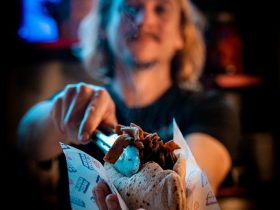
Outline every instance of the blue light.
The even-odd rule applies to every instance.
[[[23,0],[22,6],[23,6],[22,10],[23,14],[22,24],[18,30],[18,33],[21,38],[29,42],[50,42],[57,41],[59,38],[59,32],[57,24],[53,17],[50,16],[46,10],[43,3],[47,1],[54,3],[58,3],[62,0]]]

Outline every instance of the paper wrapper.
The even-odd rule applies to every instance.
[[[128,209],[122,198],[108,178],[102,164],[91,156],[82,151],[68,145],[61,143],[61,146],[66,157],[68,171],[70,195],[71,206],[73,210],[87,209],[92,210],[98,209],[95,199],[92,193],[92,189],[96,186],[97,183],[103,180],[108,184],[112,192],[117,194],[122,209],[127,210]],[[212,191],[206,176],[197,164],[186,142],[175,121],[173,123],[173,140],[182,148],[175,152],[182,154],[186,159],[186,180],[185,178],[187,195],[187,206],[186,210],[220,210],[217,200]]]
[[[173,140],[182,148],[176,151],[176,152],[184,155],[186,159],[186,178],[185,178],[187,194],[187,210],[219,210],[220,208],[218,204],[217,200],[212,190],[207,177],[197,164],[183,136],[174,119],[173,124]]]

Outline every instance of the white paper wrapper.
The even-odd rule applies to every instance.
[[[103,180],[108,184],[112,192],[116,193],[120,202],[121,208],[124,210],[129,210],[119,194],[116,189],[107,177],[106,172],[101,163],[97,160],[86,153],[82,151],[68,145],[61,143],[60,144],[66,157],[67,166],[68,170],[69,184],[70,196],[71,208],[74,210],[86,210],[84,209],[93,210],[99,210],[94,197],[92,193],[93,188],[97,185],[97,183]]]
[[[219,210],[220,208],[218,204],[217,200],[214,194],[211,189],[208,179],[204,173],[197,164],[183,136],[174,119],[173,124],[173,140],[182,148],[176,151],[176,152],[184,155],[186,159],[186,177],[185,182],[186,180],[187,200],[187,210]]]
[[[66,157],[68,171],[71,206],[73,210],[87,209],[92,210],[98,209],[95,199],[92,193],[92,189],[96,186],[97,183],[103,180],[108,184],[112,192],[116,193],[119,199],[121,207],[124,210],[128,209],[126,205],[114,186],[107,177],[106,172],[101,163],[84,152],[65,144],[61,143],[61,146]],[[220,208],[208,182],[208,180],[206,176],[197,164],[183,136],[174,119],[173,126],[173,140],[182,148],[175,152],[178,153],[183,154],[186,159],[186,176],[187,204],[187,210],[219,210]]]

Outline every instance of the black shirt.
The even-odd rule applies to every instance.
[[[203,91],[194,91],[182,89],[174,83],[166,92],[162,94],[160,98],[148,106],[137,108],[131,108],[127,107],[121,98],[117,94],[109,84],[104,86],[110,94],[116,106],[116,112],[118,123],[125,125],[129,125],[131,122],[137,124],[144,130],[150,133],[157,132],[163,141],[167,141],[173,139],[173,118],[175,119],[183,135],[185,136],[191,133],[198,132],[207,134],[217,139],[228,149],[233,161],[235,161],[237,157],[237,147],[241,136],[240,129],[240,119],[235,109],[230,104],[222,92],[217,90]],[[103,163],[103,153],[100,151],[92,150],[93,145],[78,145],[77,147],[83,150],[99,160]],[[60,92],[53,95],[50,99],[51,99]]]
[[[173,128],[172,126],[173,118],[175,119],[181,131],[184,136],[194,132],[202,132],[210,135],[222,142],[229,151],[233,159],[235,159],[237,143],[240,137],[239,124],[238,115],[230,105],[222,93],[214,90],[205,92],[196,92],[182,89],[176,85],[172,85],[158,100],[147,106],[139,108],[129,108],[114,91],[110,86],[106,86],[106,88],[109,92],[116,105],[116,112],[118,121],[120,124],[127,125],[132,122],[138,125],[148,132],[157,132],[164,141],[167,141],[173,138]]]

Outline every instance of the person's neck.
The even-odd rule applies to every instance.
[[[160,65],[158,64],[154,66],[147,69],[131,69],[117,68],[116,73],[116,77],[113,83],[113,86],[118,95],[124,100],[125,104],[129,107],[143,107],[149,105],[155,101],[171,86],[172,82],[170,76],[170,72],[169,65]]]

